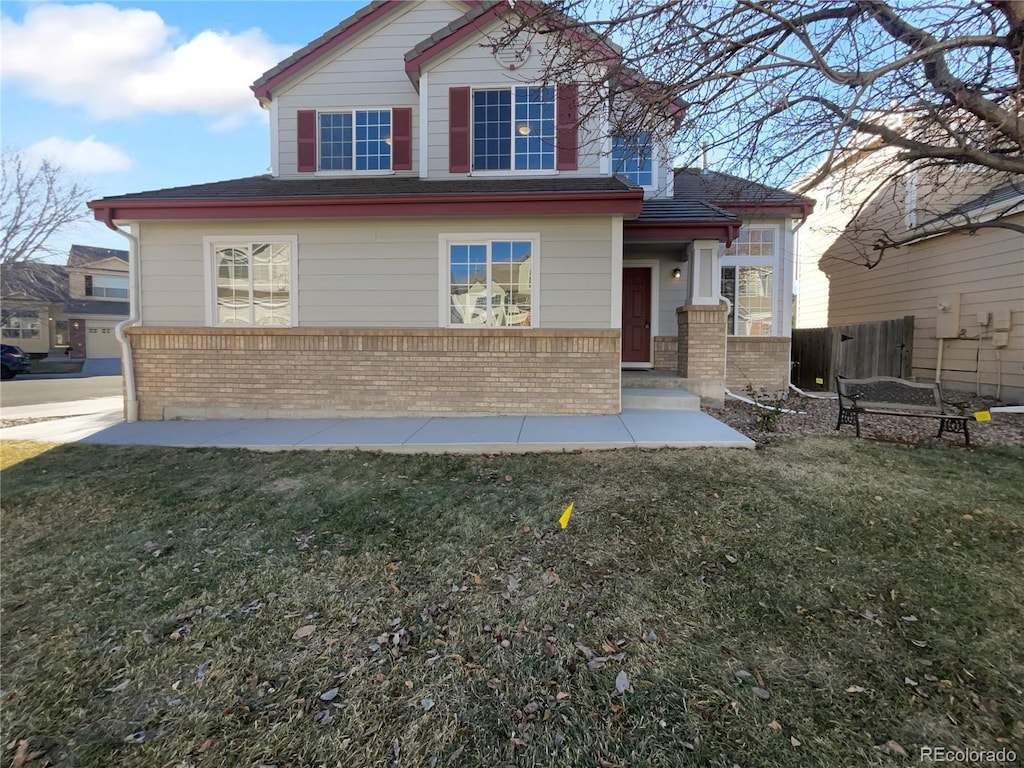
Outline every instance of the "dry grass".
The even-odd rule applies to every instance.
[[[0,441],[0,470],[6,469],[26,460],[31,459],[57,447],[57,444],[33,441]]]
[[[89,447],[60,447],[4,471],[2,601],[4,761],[22,738],[56,765],[93,766],[771,766],[903,764],[924,745],[996,749],[1024,743],[1024,450],[900,447],[817,437],[753,452],[669,451],[499,457],[433,457]],[[555,522],[571,499],[577,510],[565,532]]]

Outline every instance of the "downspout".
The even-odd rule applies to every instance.
[[[938,338],[937,341],[938,345],[937,352],[937,358],[935,374],[935,383],[941,385],[941,375],[943,352],[944,342],[944,338]]]
[[[125,385],[125,411],[126,421],[130,423],[138,421],[139,409],[134,375],[133,358],[130,341],[125,334],[125,329],[140,320],[139,304],[140,292],[138,259],[139,255],[139,242],[138,237],[114,224],[111,209],[105,209],[102,220],[111,230],[126,238],[129,242],[129,279],[130,283],[129,298],[130,313],[128,318],[118,323],[114,330],[116,338],[122,349],[122,368]]]

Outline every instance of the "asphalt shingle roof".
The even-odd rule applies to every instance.
[[[99,315],[128,316],[130,307],[127,301],[115,301],[83,299],[68,300],[65,304],[65,313],[71,315]]]
[[[0,293],[4,299],[26,299],[52,303],[61,303],[67,299],[69,291],[67,271],[63,266],[49,264],[28,262],[0,265]]]
[[[636,189],[626,182],[614,177],[578,178],[569,177],[505,178],[499,177],[431,180],[412,177],[365,177],[285,179],[265,175],[246,178],[140,192],[104,198],[104,201],[149,200],[182,200],[220,198],[239,199],[345,197],[426,195],[504,194],[547,192],[612,192]]]
[[[697,200],[721,205],[738,204],[789,205],[813,205],[813,199],[778,188],[772,187],[739,177],[705,169],[683,168],[675,170],[674,193],[675,199]]]
[[[644,201],[642,211],[637,221],[642,223],[647,222],[720,222],[724,223],[740,221],[738,217],[712,204],[695,200],[671,199],[650,199]]]
[[[128,251],[124,250],[95,247],[75,244],[71,246],[66,266],[75,267],[85,266],[98,261],[114,258],[127,262],[129,255]]]

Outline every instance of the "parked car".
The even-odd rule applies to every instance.
[[[0,379],[5,380],[13,379],[19,373],[27,373],[31,370],[29,357],[17,346],[4,344],[0,346],[0,365],[2,365],[2,369],[0,369]]]

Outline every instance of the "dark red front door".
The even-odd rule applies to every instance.
[[[651,315],[651,270],[647,268],[623,268],[622,302],[622,362],[650,363]]]

